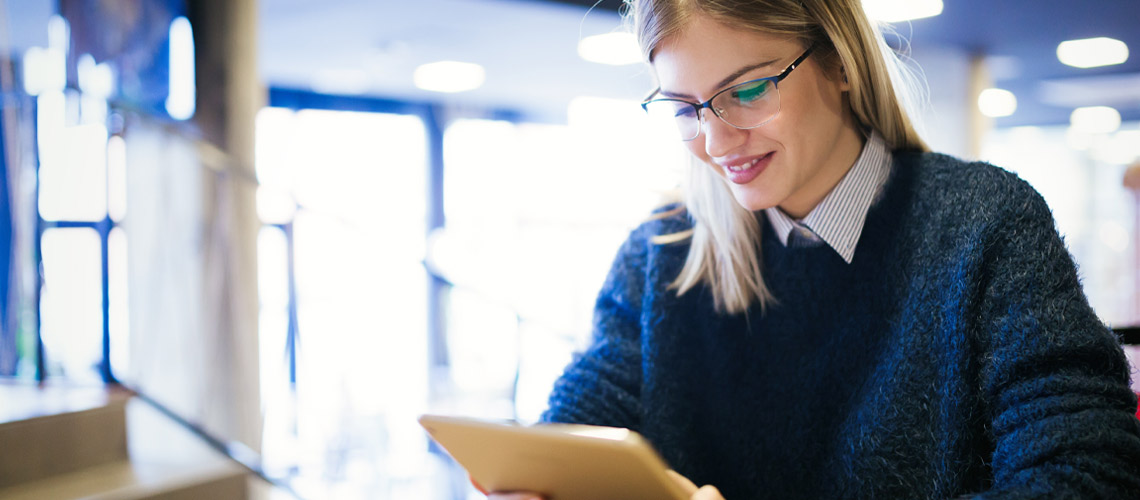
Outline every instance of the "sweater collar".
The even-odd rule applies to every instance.
[[[852,263],[856,245],[861,235],[869,209],[877,199],[889,177],[893,158],[884,141],[877,132],[872,132],[855,164],[825,198],[801,220],[794,220],[776,206],[763,210],[780,240],[786,246],[817,246],[825,243],[837,252],[848,264]]]

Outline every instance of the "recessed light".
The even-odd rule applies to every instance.
[[[1071,114],[1070,121],[1071,128],[1075,131],[1087,134],[1107,134],[1116,131],[1121,126],[1121,116],[1117,110],[1113,108],[1104,106],[1094,106],[1092,107],[1084,107],[1075,109]]]
[[[1065,41],[1058,45],[1057,52],[1058,59],[1063,63],[1070,66],[1081,68],[1087,68],[1119,64],[1124,63],[1129,58],[1129,51],[1127,46],[1123,41],[1105,37]]]
[[[899,22],[936,16],[942,13],[943,7],[943,0],[863,0],[862,4],[865,12],[871,19],[886,22]]]
[[[624,65],[636,63],[642,61],[642,56],[636,38],[633,34],[624,32],[615,32],[586,37],[580,40],[578,46],[578,54],[584,59],[591,62],[612,65]]]
[[[186,17],[179,17],[173,20],[169,28],[169,83],[168,96],[165,102],[165,107],[169,115],[176,120],[187,120],[195,114],[196,101],[195,52],[192,25]]]
[[[1015,112],[1017,107],[1017,101],[1015,95],[1011,92],[1007,90],[995,88],[990,88],[982,91],[978,98],[978,106],[983,115],[995,118],[1009,116]]]
[[[481,87],[485,80],[485,72],[483,67],[477,64],[452,61],[441,61],[422,65],[416,68],[413,74],[414,84],[420,89],[439,92],[452,93],[471,90]]]

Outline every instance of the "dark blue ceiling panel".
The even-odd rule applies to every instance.
[[[1140,0],[945,0],[942,15],[896,25],[896,30],[908,39],[916,53],[928,47],[952,48],[1000,63],[990,65],[995,85],[1013,92],[1019,100],[1018,110],[1013,116],[995,120],[999,126],[1067,123],[1074,106],[1102,104],[1116,106],[1125,120],[1140,120],[1140,83],[1131,91],[1134,98],[1121,98],[1117,89],[1107,93],[1102,86],[1063,105],[1043,98],[1041,88],[1047,81],[1110,77],[1117,75],[1140,75]],[[1125,42],[1133,53],[1124,64],[1098,68],[1078,69],[1061,64],[1056,55],[1057,46],[1063,41],[1094,37],[1111,37]],[[620,0],[531,0],[562,3],[618,11],[624,3]],[[1098,92],[1115,96],[1112,102],[1099,103]]]

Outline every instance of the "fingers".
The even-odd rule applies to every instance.
[[[481,493],[487,496],[488,500],[545,500],[540,496],[534,493],[516,492],[489,492],[481,485],[473,477],[469,475],[469,479],[472,485]]]
[[[667,470],[667,474],[684,490],[687,495],[691,495],[691,500],[725,500],[717,488],[711,485],[707,485],[698,489],[696,485],[688,479],[672,470]],[[533,493],[524,493],[517,492],[513,493],[489,493],[487,497],[490,500],[545,500],[540,496]]]
[[[709,485],[699,488],[692,481],[678,473],[672,470],[666,470],[667,475],[683,489],[686,494],[691,496],[691,500],[725,500],[716,487]]]
[[[724,500],[724,498],[716,487],[711,485],[707,485],[702,487],[692,495],[691,500]]]
[[[692,495],[698,491],[697,486],[687,478],[672,470],[667,470],[666,472],[669,477],[684,490],[687,495]]]

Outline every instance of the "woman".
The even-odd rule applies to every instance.
[[[1140,433],[1126,360],[1113,334],[1097,319],[1081,290],[1076,270],[1041,196],[1017,177],[994,167],[927,152],[892,86],[890,52],[855,0],[632,0],[629,11],[659,86],[644,108],[676,125],[695,160],[682,202],[634,231],[621,250],[597,302],[594,341],[557,382],[544,420],[628,427],[645,434],[696,498],[807,498],[1140,498]],[[517,492],[491,498],[530,498]]]

